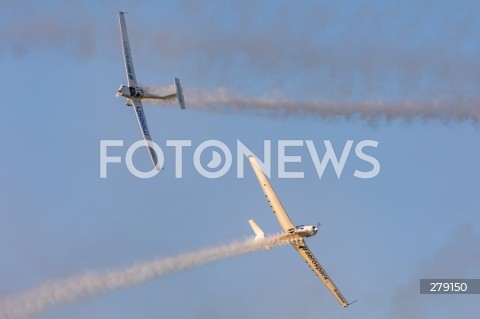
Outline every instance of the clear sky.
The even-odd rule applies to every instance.
[[[379,146],[365,151],[381,163],[380,173],[370,180],[353,177],[354,170],[369,170],[369,165],[352,152],[339,179],[330,164],[319,180],[306,146],[289,148],[289,155],[302,155],[302,163],[287,164],[289,170],[305,171],[304,179],[282,179],[273,174],[271,183],[296,224],[323,224],[316,236],[308,239],[309,246],[348,300],[360,300],[344,310],[288,245],[225,260],[162,277],[133,288],[102,294],[73,304],[54,307],[37,318],[293,318],[472,318],[478,315],[479,295],[419,295],[419,278],[480,278],[479,123],[471,119],[478,115],[480,76],[480,39],[477,1],[299,1],[122,1],[118,2],[0,1],[0,51],[2,111],[0,118],[0,299],[44,282],[94,270],[109,270],[253,236],[247,221],[252,218],[270,234],[280,229],[246,160],[245,178],[238,179],[233,168],[223,177],[209,180],[197,173],[193,164],[194,149],[205,140],[218,139],[234,151],[237,138],[263,158],[263,140],[272,140],[272,158],[276,159],[279,140],[313,140],[321,157],[323,140],[330,140],[339,155],[347,140],[376,140]],[[165,152],[165,169],[156,177],[144,180],[134,177],[123,165],[126,149],[141,137],[133,111],[113,95],[125,81],[117,12],[125,11],[137,77],[144,85],[163,86],[173,83],[173,76],[181,77],[188,109],[182,112],[174,105],[144,105],[152,136]],[[250,98],[328,101],[338,106],[370,100],[398,108],[444,101],[452,111],[466,106],[466,120],[451,119],[442,110],[430,116],[368,120],[357,117],[319,117],[297,109],[289,115],[240,108],[188,106],[188,90],[193,88]],[[123,163],[109,165],[107,179],[99,179],[100,139],[123,139],[125,146],[108,150],[113,155],[123,156]],[[165,146],[166,140],[192,139],[192,147],[184,151],[183,179],[175,178],[173,149]],[[140,169],[150,168],[147,152],[140,148],[133,157]],[[272,171],[277,173],[277,163],[273,160]]]

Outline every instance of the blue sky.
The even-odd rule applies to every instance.
[[[192,163],[194,148],[207,139],[219,139],[234,150],[237,138],[259,155],[265,138],[273,141],[272,158],[276,158],[278,139],[312,140],[318,145],[329,139],[339,151],[347,140],[377,140],[380,146],[368,152],[382,164],[379,176],[365,180],[355,178],[352,171],[366,167],[352,152],[338,180],[331,165],[320,180],[305,148],[291,148],[292,155],[301,155],[304,161],[291,167],[305,172],[305,179],[279,179],[274,175],[271,183],[296,224],[323,224],[318,234],[307,243],[347,298],[359,302],[343,310],[290,246],[232,258],[153,280],[141,286],[99,295],[73,304],[55,307],[37,318],[216,318],[301,317],[310,318],[430,318],[473,317],[478,311],[479,295],[441,296],[418,295],[419,278],[479,278],[480,219],[478,122],[426,118],[379,120],[373,123],[357,118],[320,118],[307,115],[282,116],[223,108],[212,111],[191,107],[182,112],[175,106],[145,106],[152,137],[166,152],[166,168],[153,179],[143,180],[132,176],[123,164],[109,166],[107,179],[99,179],[99,145],[101,139],[124,139],[125,147],[111,151],[124,157],[127,147],[141,137],[134,115],[114,93],[125,77],[119,37],[117,11],[125,11],[137,77],[144,85],[169,85],[177,75],[186,88],[229,88],[246,97],[279,97],[306,101],[325,100],[336,102],[372,100],[419,103],[442,100],[454,108],[467,102],[473,111],[478,104],[480,40],[477,3],[394,1],[307,1],[303,2],[213,1],[135,1],[67,4],[60,1],[32,2],[2,1],[0,13],[3,114],[0,118],[2,154],[0,161],[0,298],[34,287],[43,282],[93,270],[117,269],[138,262],[212,246],[252,235],[247,221],[253,217],[269,234],[279,230],[252,171],[247,165],[244,179],[237,179],[233,170],[220,179],[207,179],[197,174]],[[165,147],[165,140],[191,139],[193,147],[185,151],[183,179],[174,178],[172,150]],[[134,157],[140,169],[150,164],[146,152],[138,151]]]

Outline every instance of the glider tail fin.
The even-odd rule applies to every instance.
[[[265,239],[265,234],[263,230],[259,227],[253,219],[248,221],[253,230],[256,236],[255,238],[255,242],[257,242],[261,241]],[[265,249],[270,249],[273,247],[266,245],[265,244]]]
[[[265,234],[262,229],[258,226],[254,220],[253,219],[248,221],[253,230],[256,236],[255,241],[260,240],[265,238]]]

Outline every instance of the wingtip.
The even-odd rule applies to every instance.
[[[352,302],[346,304],[348,305],[344,306],[345,308],[353,304],[359,300],[355,300]]]
[[[252,166],[252,167],[257,168],[261,170],[263,173],[263,170],[260,165],[255,156],[252,154],[253,155],[249,155],[248,158],[249,161]]]

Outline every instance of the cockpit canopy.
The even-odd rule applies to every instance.
[[[318,230],[318,227],[314,226],[312,226],[299,225],[295,227],[297,228],[296,229],[295,233],[303,237],[308,237],[312,236],[316,234]]]
[[[122,96],[128,98],[140,98],[144,96],[144,90],[139,87],[128,87],[124,85],[122,85],[118,90],[117,92]]]

